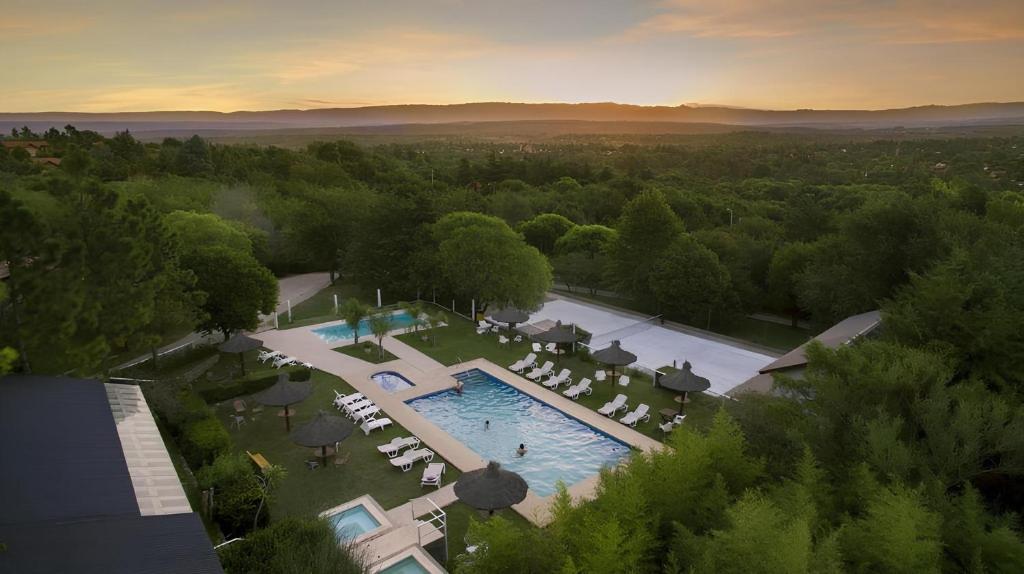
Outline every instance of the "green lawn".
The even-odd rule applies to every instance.
[[[394,360],[398,358],[385,348],[382,358],[378,345],[367,341],[356,344],[352,344],[332,349],[334,351],[375,364]]]
[[[286,329],[342,319],[334,311],[334,295],[337,294],[340,306],[348,298],[357,298],[362,302],[372,306],[376,306],[376,290],[367,291],[352,283],[339,280],[318,292],[308,299],[292,307],[292,321],[289,323],[287,313],[282,313],[279,318],[280,329]],[[389,305],[398,302],[393,297],[389,298],[387,293],[382,293],[383,305]]]
[[[449,326],[439,328],[435,336],[436,344],[422,340],[416,333],[399,335],[397,338],[447,366],[479,358],[485,358],[505,368],[531,351],[528,341],[507,346],[499,345],[495,334],[477,335],[474,324],[460,317],[449,315]],[[627,395],[631,409],[642,403],[649,405],[652,416],[649,421],[640,423],[636,428],[639,432],[660,440],[665,437],[658,427],[661,421],[657,411],[665,408],[678,409],[678,404],[673,400],[677,393],[653,386],[651,378],[645,375],[633,374],[629,387],[613,385],[609,382],[592,384],[593,391],[590,396],[583,395],[577,402],[596,410],[619,393]],[[686,407],[687,417],[686,424],[705,429],[720,405],[721,399],[701,394],[691,396],[691,402]],[[585,377],[593,379],[595,371],[601,367],[596,363],[576,357],[563,356],[556,364],[556,369],[569,368],[573,373],[574,383]],[[554,356],[544,353],[537,361],[555,360]]]
[[[267,407],[239,429],[229,428],[238,449],[262,453],[270,463],[284,466],[289,473],[277,491],[271,507],[272,516],[312,515],[365,494],[371,494],[384,508],[392,508],[429,492],[418,484],[424,464],[419,463],[410,471],[405,473],[389,464],[386,457],[376,451],[376,446],[399,436],[408,436],[408,432],[397,424],[366,436],[358,428],[340,446],[342,454],[349,453],[349,461],[342,466],[329,465],[326,469],[308,470],[304,461],[313,459],[312,450],[293,444],[286,433],[283,418],[277,416],[278,409]],[[292,419],[293,427],[310,419],[321,409],[337,413],[332,404],[335,389],[343,393],[353,392],[353,388],[339,378],[316,370],[313,377],[315,391],[311,397],[293,408],[298,412]],[[227,427],[232,413],[231,400],[217,405],[218,414]],[[459,476],[459,470],[448,464],[444,482],[452,482]]]
[[[755,319],[742,315],[723,325],[712,322],[710,330],[713,332],[784,352],[788,351],[804,343],[815,334],[808,330]],[[652,306],[632,299],[591,294],[577,291],[570,292],[555,290],[566,295],[585,300],[589,300],[651,316],[658,314]],[[691,325],[704,330],[707,325]],[[666,319],[677,320],[667,315]]]

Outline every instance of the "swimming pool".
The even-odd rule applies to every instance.
[[[462,396],[450,390],[407,401],[408,405],[485,459],[499,461],[505,468],[520,473],[534,493],[544,497],[554,493],[557,480],[571,485],[597,472],[604,466],[614,465],[630,455],[629,446],[530,396],[478,369],[453,375],[464,384]],[[523,457],[516,456],[515,451],[520,443],[525,444],[529,452]],[[484,431],[485,421],[490,421],[489,429]]]
[[[419,562],[414,556],[409,556],[382,570],[377,574],[429,574],[429,571],[423,566]]]
[[[381,526],[380,522],[373,517],[365,506],[361,504],[332,515],[327,518],[334,528],[339,539],[346,539],[351,540],[356,538]]]
[[[327,343],[332,343],[348,339],[354,339],[354,334],[352,328],[345,322],[335,325],[313,329],[314,333]],[[392,323],[392,329],[398,329],[411,326],[414,318],[406,312],[402,311],[393,313],[391,317]],[[369,319],[363,319],[358,326],[358,332],[360,337],[372,335],[372,332],[369,326]]]
[[[391,371],[383,371],[371,375],[371,379],[380,387],[387,392],[392,393],[414,387],[414,384],[399,373]]]

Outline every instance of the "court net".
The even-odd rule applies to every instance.
[[[617,340],[622,341],[659,325],[662,317],[661,315],[656,315],[611,331],[599,334],[592,334],[591,340],[589,346],[595,350],[600,349],[605,347],[613,341]]]

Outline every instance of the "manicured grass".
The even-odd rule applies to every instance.
[[[727,324],[721,325],[712,321],[711,328],[712,332],[731,337],[780,351],[786,352],[806,342],[815,334],[807,330],[742,316],[736,318]],[[571,297],[588,300],[650,316],[657,314],[652,306],[632,299],[591,294],[577,291],[569,292],[559,290],[557,291]],[[707,324],[690,325],[700,329],[707,329]],[[666,319],[685,323],[667,315]]]
[[[479,358],[485,358],[505,368],[531,351],[531,346],[528,340],[506,346],[498,344],[496,334],[476,335],[474,324],[457,316],[449,316],[449,326],[440,327],[435,335],[436,345],[424,341],[416,334],[400,334],[397,338],[447,366]],[[677,393],[654,387],[651,377],[640,374],[631,374],[631,384],[627,388],[607,381],[603,383],[593,382],[592,394],[581,396],[577,402],[595,410],[621,393],[626,395],[631,409],[642,403],[649,405],[650,420],[637,425],[636,430],[660,441],[665,435],[657,426],[662,423],[658,411],[664,408],[678,410],[679,404],[673,400]],[[710,425],[711,419],[721,404],[721,400],[710,395],[694,394],[686,408],[686,424],[700,428],[705,428]],[[580,356],[563,356],[556,363],[555,369],[569,368],[573,374],[573,381],[577,382],[585,377],[594,379],[594,373],[602,366]],[[548,360],[556,361],[554,355],[543,353],[538,358],[538,364]],[[568,387],[562,386],[559,391],[563,391]],[[617,417],[625,415],[620,412]]]
[[[365,494],[370,494],[386,509],[406,503],[410,499],[429,493],[418,484],[425,465],[421,462],[405,473],[389,464],[387,458],[376,450],[376,446],[399,436],[409,436],[408,431],[396,424],[366,436],[357,428],[340,446],[342,455],[349,454],[348,463],[338,466],[329,463],[325,469],[307,470],[305,461],[314,459],[312,450],[292,443],[285,429],[284,418],[277,416],[279,408],[265,407],[263,412],[254,415],[239,429],[229,428],[238,450],[262,453],[270,463],[283,466],[289,472],[277,490],[270,507],[272,516],[312,515]],[[352,387],[338,377],[316,370],[312,378],[315,390],[310,398],[293,407],[298,413],[292,417],[292,429],[309,420],[320,410],[337,413],[332,404],[335,389],[343,394],[353,392]],[[227,425],[233,412],[230,400],[217,405],[218,416]],[[453,482],[459,475],[458,470],[449,463],[443,483]],[[247,399],[250,408],[256,403]],[[440,457],[435,457],[435,462],[441,462]]]
[[[374,343],[366,342],[362,342],[358,344],[352,344],[332,349],[332,350],[370,363],[377,364],[397,359],[397,357],[385,348],[382,358],[379,347]]]
[[[376,291],[363,289],[353,283],[339,280],[334,284],[327,287],[292,308],[292,322],[288,321],[287,313],[282,313],[279,318],[280,329],[287,329],[342,319],[334,311],[334,295],[337,294],[339,306],[346,300],[353,297],[372,306],[376,306]],[[386,306],[396,303],[397,299],[387,293],[382,293],[382,303]]]

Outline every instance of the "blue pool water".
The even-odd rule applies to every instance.
[[[410,556],[382,570],[381,570],[379,574],[429,574],[429,571],[418,562],[415,557]]]
[[[353,539],[365,533],[380,527],[380,523],[370,514],[364,506],[360,504],[337,514],[331,515],[328,519],[334,528],[340,540],[341,539]]]
[[[346,323],[339,324],[315,329],[312,331],[327,343],[332,343],[348,339],[354,339],[353,329]],[[392,329],[397,329],[408,327],[412,324],[413,320],[412,316],[403,311],[392,314]],[[369,325],[369,320],[365,319],[359,322],[358,331],[360,337],[372,335]]]
[[[606,435],[552,407],[525,394],[477,368],[454,376],[464,383],[463,394],[447,391],[408,401],[408,405],[485,459],[499,461],[503,467],[518,473],[525,479],[533,492],[541,496],[553,494],[557,480],[571,485],[599,471],[602,467],[616,464],[631,453],[628,445]],[[520,442],[526,445],[528,453],[521,458],[514,453]],[[490,420],[489,430],[484,431],[484,422]]]
[[[370,378],[380,387],[387,392],[392,393],[416,386],[411,382],[400,374],[392,371],[384,371],[373,374]]]

